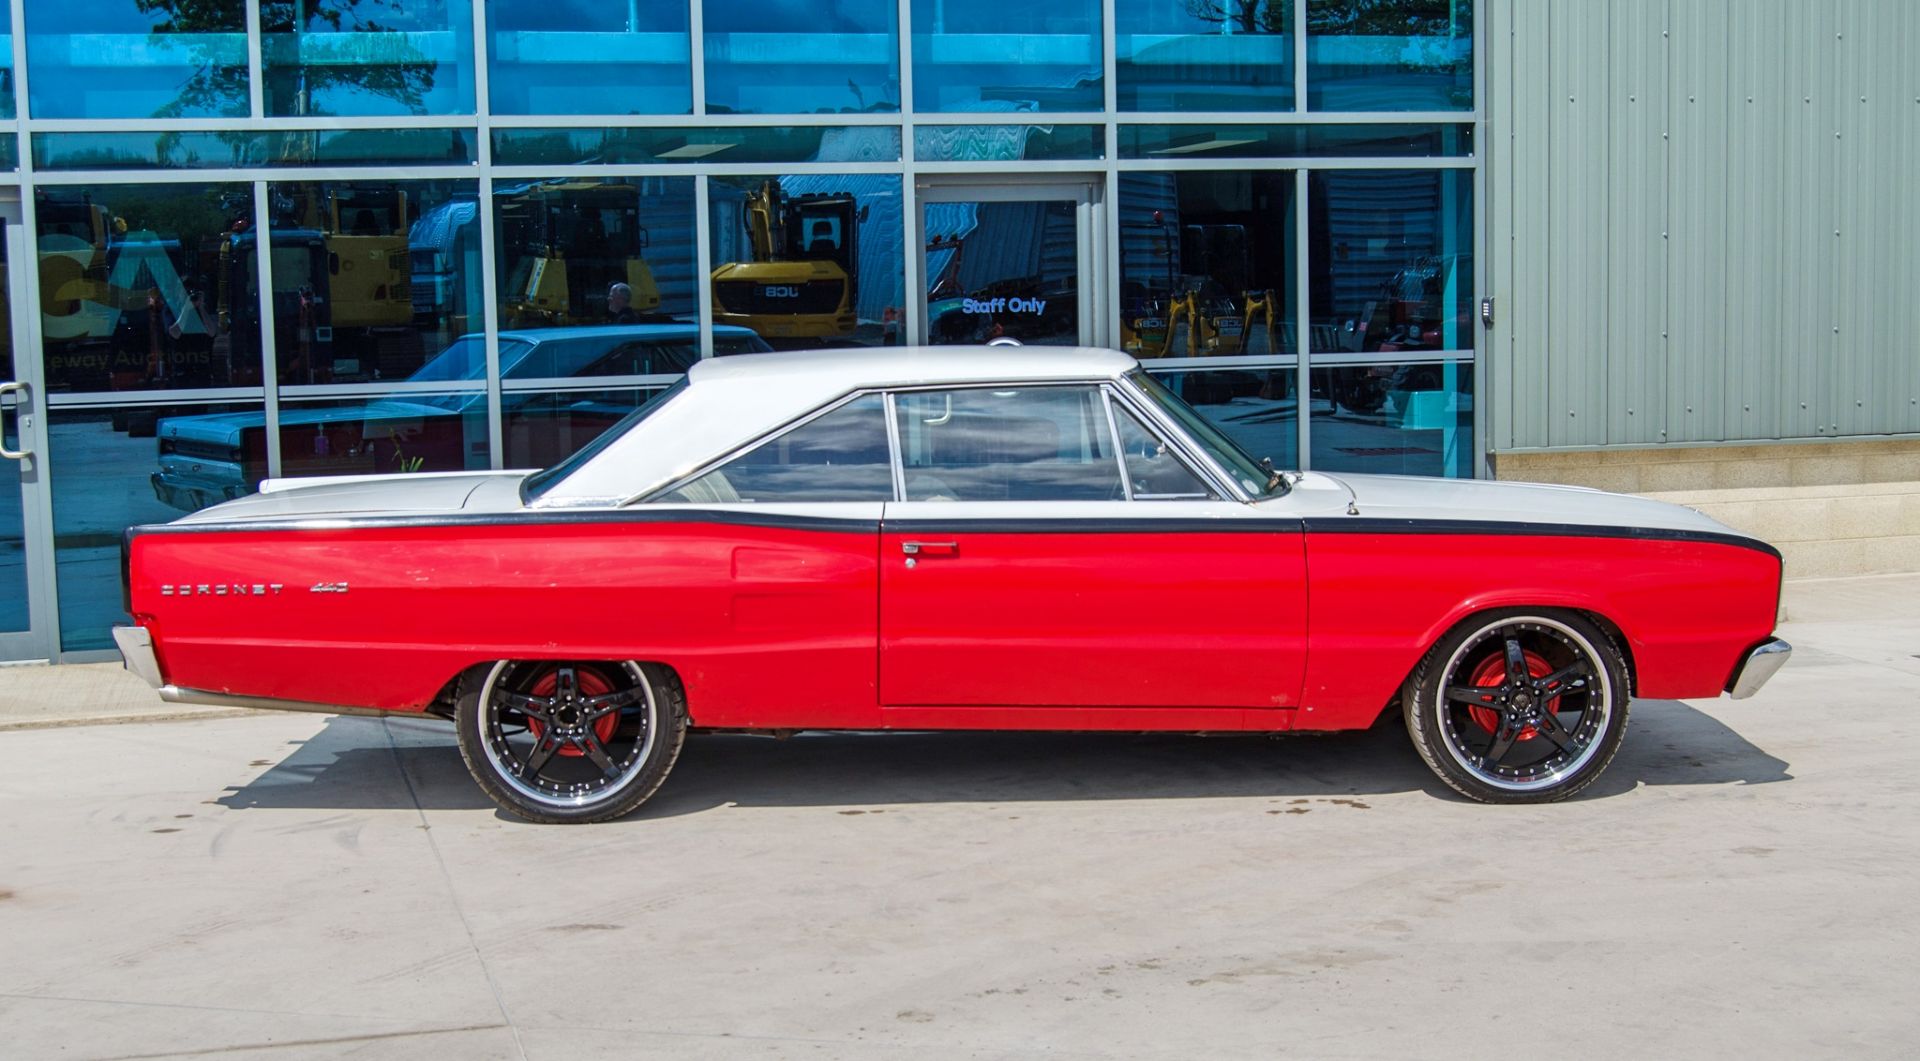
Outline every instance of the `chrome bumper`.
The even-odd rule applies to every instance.
[[[114,626],[112,633],[126,668],[157,690],[164,686],[153,647],[150,631],[143,626]]]
[[[1761,644],[1750,651],[1736,670],[1727,688],[1732,698],[1739,699],[1752,696],[1789,660],[1793,647],[1783,640],[1775,638]]]

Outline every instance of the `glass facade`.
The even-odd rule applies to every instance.
[[[117,551],[120,532],[248,493],[269,477],[549,467],[665,391],[699,358],[772,350],[1011,340],[1124,348],[1221,431],[1284,468],[1475,475],[1475,113],[1472,5],[1465,0],[1032,0],[1019,4],[913,0],[650,0],[609,5],[560,0],[261,3],[232,0],[25,0],[24,76],[0,78],[0,222],[20,225],[36,259],[18,273],[23,310],[0,342],[0,379],[25,378],[46,398],[40,494],[54,538],[40,543],[21,512],[18,466],[1,461],[0,597],[39,566],[53,573],[55,653],[104,650],[119,613]],[[948,492],[1111,491],[1065,467],[1047,481],[951,481],[961,453],[996,440],[927,438],[922,471]],[[1124,460],[1169,497],[1194,491],[1190,473],[1129,442]],[[852,434],[816,440],[819,454],[861,444]],[[1080,410],[1025,410],[1069,423]]]

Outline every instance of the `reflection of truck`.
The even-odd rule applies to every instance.
[[[496,244],[520,256],[508,262],[502,295],[504,327],[540,327],[597,322],[608,318],[607,293],[613,283],[625,283],[633,290],[631,309],[642,314],[658,310],[662,297],[644,253],[649,245],[648,231],[640,222],[641,190],[639,184],[571,179],[540,182],[521,189],[496,191]]]
[[[714,323],[746,327],[769,339],[825,340],[853,334],[857,326],[858,229],[869,213],[849,192],[788,196],[776,180],[768,180],[746,197],[742,217],[751,261],[721,264],[711,273]]]

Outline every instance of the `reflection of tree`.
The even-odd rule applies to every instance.
[[[1292,3],[1288,0],[1184,0],[1187,12],[1194,18],[1221,26],[1223,30],[1246,34],[1269,33],[1290,33],[1292,29]]]
[[[293,97],[269,109],[295,115],[315,114],[314,101],[335,90],[359,91],[390,99],[407,112],[422,112],[425,94],[433,89],[437,62],[417,50],[396,25],[418,22],[420,16],[409,16],[406,0],[261,0],[261,30],[272,54],[271,41],[276,35],[293,38],[315,31],[356,35],[330,47],[335,54],[317,55],[310,44],[298,64],[270,70],[272,95]],[[218,62],[219,43],[195,44],[202,64],[182,85],[177,96],[157,116],[242,113],[247,109],[247,68]],[[184,35],[245,33],[245,0],[135,0],[140,12],[161,17],[152,32]]]
[[[1445,37],[1466,36],[1470,32],[1472,0],[1302,0],[1308,3],[1308,32],[1315,34],[1372,36],[1430,36]]]

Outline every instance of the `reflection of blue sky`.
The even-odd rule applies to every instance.
[[[786,113],[861,111],[896,111],[899,107],[897,65],[896,4],[891,0],[715,0],[704,7],[704,41],[708,105],[717,112]]]

